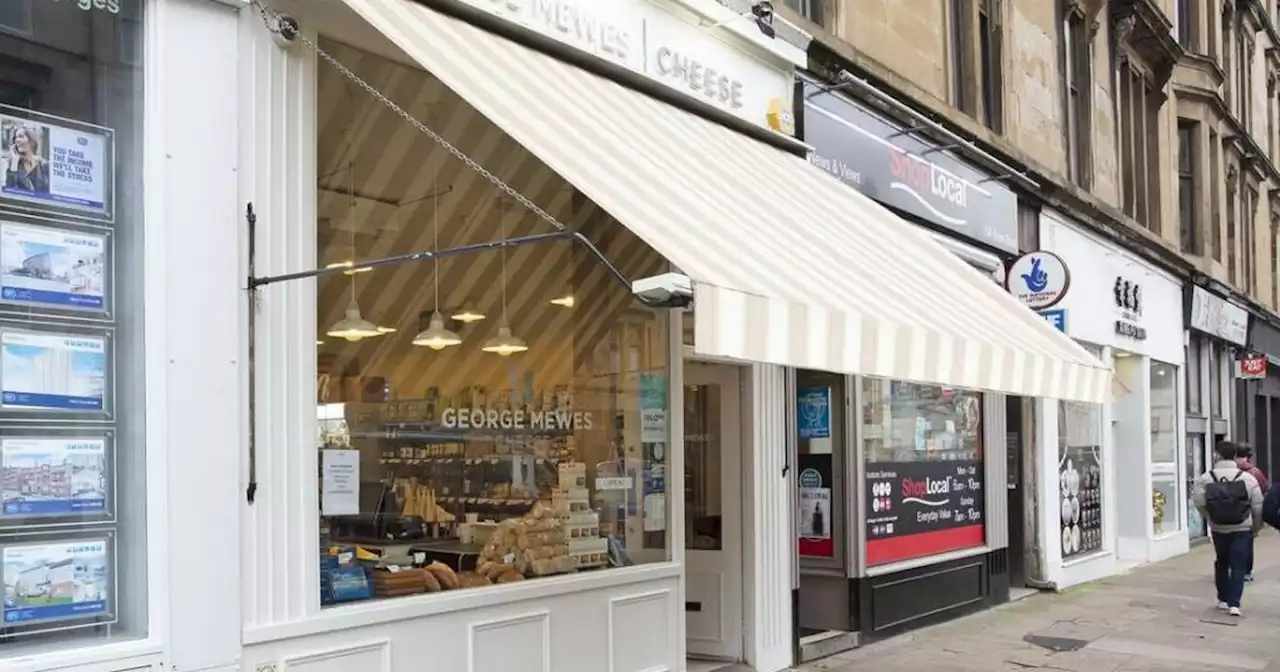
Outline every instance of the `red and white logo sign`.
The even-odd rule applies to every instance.
[[[1241,355],[1237,361],[1237,377],[1241,379],[1264,379],[1267,375],[1267,360],[1265,355],[1259,354],[1249,354],[1245,355]]]

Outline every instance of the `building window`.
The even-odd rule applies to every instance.
[[[1240,123],[1247,131],[1251,131],[1252,111],[1252,86],[1253,48],[1252,41],[1247,38],[1242,29],[1239,33],[1236,72],[1238,83],[1236,88],[1238,97],[1236,101],[1236,109]]]
[[[1258,195],[1258,191],[1249,185],[1242,195],[1242,241],[1243,245],[1242,257],[1244,276],[1242,286],[1251,295],[1257,295],[1257,277],[1256,222]]]
[[[1205,347],[1209,355],[1208,369],[1209,373],[1209,386],[1210,414],[1212,419],[1223,419],[1223,405],[1222,400],[1224,379],[1223,375],[1225,351],[1222,347],[1208,342]]]
[[[1202,379],[1202,364],[1201,360],[1202,344],[1200,337],[1192,335],[1188,339],[1186,366],[1187,375],[1186,380],[1188,407],[1188,413],[1199,416],[1203,411],[1202,397],[1203,393],[1201,389]]]
[[[1063,559],[1089,554],[1103,549],[1105,537],[1103,531],[1105,520],[1103,504],[1105,461],[1103,457],[1102,405],[1077,402],[1059,402],[1058,415],[1058,431],[1059,439],[1058,464],[1061,513],[1060,535]]]
[[[1271,216],[1270,231],[1270,245],[1269,260],[1271,271],[1268,275],[1270,279],[1271,305],[1273,309],[1280,308],[1280,212],[1276,212],[1273,207]]]
[[[683,413],[688,479],[720,484],[722,457],[734,444],[731,408],[739,391],[711,384],[687,390],[684,409],[669,409],[670,361],[668,311],[636,308],[627,289],[606,279],[600,263],[573,244],[518,246],[452,259],[360,269],[350,261],[415,249],[444,249],[526,235],[540,226],[522,206],[486,185],[455,196],[442,187],[463,168],[424,135],[407,132],[407,154],[427,158],[413,163],[414,179],[404,180],[371,168],[384,159],[371,147],[352,142],[351,129],[401,122],[372,96],[351,96],[348,80],[332,67],[318,71],[319,106],[348,110],[318,124],[315,137],[319,173],[316,236],[317,264],[352,268],[316,281],[316,415],[321,464],[319,546],[322,550],[318,589],[324,606],[340,610],[340,603],[488,586],[573,572],[669,560],[672,544],[664,478],[672,412]],[[540,203],[638,276],[663,268],[663,258],[575,191],[569,197]],[[325,49],[367,81],[398,79],[416,84],[402,90],[442,90],[428,73],[332,42]],[[416,226],[409,233],[365,213],[345,194],[371,193],[395,200],[416,197],[425,182],[438,197],[416,206]],[[716,547],[728,501],[713,490],[691,494],[690,546]],[[440,101],[478,137],[501,143],[505,135],[455,95]],[[527,156],[521,179],[507,177],[522,194],[556,178],[550,168]],[[489,214],[460,227],[461,218],[478,211]]]
[[[784,5],[812,22],[820,25],[824,25],[823,4],[823,0],[784,0]]]
[[[1180,476],[1177,472],[1182,462],[1179,451],[1180,435],[1178,428],[1178,407],[1177,383],[1178,367],[1152,359],[1150,369],[1151,411],[1151,457],[1153,524],[1155,534],[1171,533],[1180,529],[1183,521],[1180,509],[1182,502],[1178,495]]]
[[[1178,126],[1178,151],[1177,158],[1178,172],[1179,226],[1181,247],[1185,253],[1202,255],[1200,231],[1198,225],[1196,170],[1197,151],[1195,151],[1197,136],[1197,124],[1191,121],[1181,120]]]
[[[1198,34],[1196,22],[1196,11],[1192,0],[1176,0],[1175,16],[1177,23],[1177,38],[1181,47],[1188,52],[1198,52]]]
[[[904,382],[863,378],[862,383],[862,417],[866,483],[868,490],[866,560],[870,566],[979,546],[985,543],[984,513],[982,395],[973,391]],[[956,507],[948,518],[920,516],[930,508],[906,499],[914,496],[903,485],[958,478],[967,483],[966,504]],[[919,543],[904,543],[904,537],[916,537]]]
[[[1092,104],[1091,100],[1092,66],[1090,56],[1091,51],[1089,31],[1084,15],[1072,11],[1063,22],[1063,42],[1065,53],[1064,79],[1067,125],[1068,168],[1072,182],[1088,190],[1092,181]]]
[[[115,40],[101,38],[119,33],[123,20],[142,21],[142,0],[120,0],[118,13],[84,10],[76,3],[0,0],[0,145],[5,169],[0,186],[0,264],[3,268],[3,296],[0,300],[1,393],[0,422],[0,571],[6,590],[0,614],[5,627],[0,664],[36,651],[81,648],[98,642],[147,637],[148,625],[147,415],[143,346],[144,323],[143,69],[121,61]],[[133,49],[142,54],[143,36],[135,30]]]
[[[1147,76],[1129,57],[1121,61],[1118,74],[1120,81],[1121,141],[1124,202],[1125,213],[1137,220],[1143,226],[1158,233],[1160,216],[1158,168],[1159,118],[1160,92],[1154,88]]]
[[[1226,184],[1226,247],[1228,279],[1232,284],[1237,284],[1239,280],[1237,273],[1238,254],[1237,225],[1239,193],[1238,188],[1238,175],[1234,166],[1228,166]]]
[[[1224,74],[1223,83],[1223,97],[1229,107],[1234,103],[1234,89],[1233,50],[1233,42],[1231,34],[1231,14],[1229,6],[1224,6],[1220,24],[1220,50],[1221,66]]]
[[[988,128],[997,133],[1001,133],[1003,129],[1003,26],[999,0],[981,0],[979,5],[978,34],[982,81],[982,121]]]
[[[0,4],[0,29],[26,34],[32,32],[32,0],[7,0]]]
[[[1222,238],[1222,223],[1220,219],[1221,192],[1220,179],[1220,155],[1223,147],[1219,144],[1217,133],[1210,129],[1208,142],[1210,165],[1210,181],[1208,190],[1210,195],[1210,217],[1209,222],[1212,256],[1214,260],[1219,262],[1223,261]]]
[[[969,0],[950,0],[948,13],[950,33],[950,58],[952,87],[952,103],[959,111],[976,116],[977,108],[977,84],[974,71],[975,59],[972,40],[973,30],[973,6]]]

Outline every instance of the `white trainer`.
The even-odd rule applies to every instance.
[[[1226,602],[1220,602],[1216,605],[1218,610],[1224,612],[1228,611],[1228,606]]]
[[[1234,616],[1238,617],[1242,615],[1239,607],[1230,607],[1227,611],[1228,615]]]

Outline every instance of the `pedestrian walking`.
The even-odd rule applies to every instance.
[[[1219,608],[1232,616],[1240,616],[1245,574],[1247,569],[1254,534],[1262,524],[1263,495],[1256,478],[1236,464],[1237,446],[1230,441],[1221,441],[1215,448],[1217,459],[1211,469],[1197,478],[1193,491],[1193,502],[1207,520],[1215,550],[1214,574]]]
[[[1237,453],[1236,462],[1238,467],[1252,475],[1258,483],[1264,497],[1264,502],[1269,489],[1269,482],[1265,474],[1254,462],[1254,449],[1252,445],[1247,443],[1237,443]],[[1249,555],[1244,580],[1251,583],[1254,579],[1253,573],[1254,559],[1254,547],[1258,531],[1254,530],[1254,542],[1250,543]]]

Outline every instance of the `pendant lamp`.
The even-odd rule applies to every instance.
[[[414,345],[423,346],[438,351],[445,348],[461,344],[462,340],[458,334],[446,328],[441,314],[439,310],[440,298],[440,266],[438,232],[438,203],[440,195],[437,185],[433,185],[433,243],[434,266],[433,271],[434,293],[434,309],[427,328],[416,335],[412,342]],[[437,165],[433,181],[437,178],[439,169]]]
[[[498,331],[496,336],[486,341],[482,347],[482,351],[499,355],[504,357],[527,351],[528,347],[525,341],[513,335],[509,327],[508,318],[506,233],[505,224],[505,218],[506,210],[504,205],[500,220],[501,242],[500,254],[501,268],[502,311]]]
[[[477,322],[486,319],[486,315],[476,310],[468,304],[458,311],[451,315],[451,319],[466,324]]]
[[[368,338],[380,336],[395,330],[381,327],[363,318],[357,300],[355,273],[346,272],[350,279],[351,297],[343,318],[331,326],[326,333],[330,337],[341,338],[350,342],[355,342]],[[355,217],[354,172],[353,162],[349,162],[348,167],[350,178],[350,209],[351,215],[350,230],[351,255],[355,257]]]

